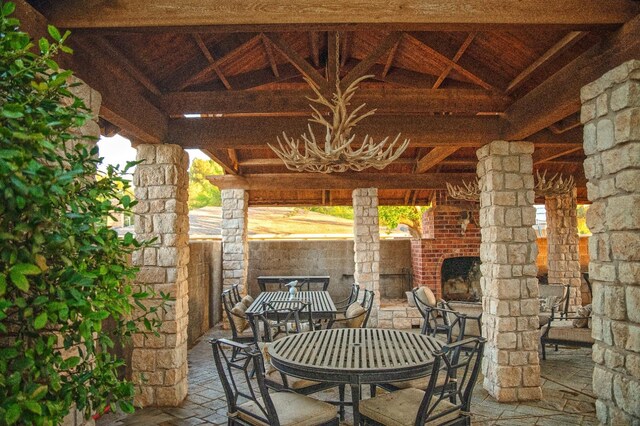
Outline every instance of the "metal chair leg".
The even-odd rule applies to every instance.
[[[345,386],[346,385],[343,384],[339,385],[339,394],[340,406],[339,410],[340,418],[341,421],[344,421],[345,415]]]

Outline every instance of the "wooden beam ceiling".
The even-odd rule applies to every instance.
[[[510,102],[510,97],[481,90],[453,89],[373,88],[361,87],[356,93],[351,103],[356,106],[365,103],[369,106],[377,109],[377,114],[390,113],[440,113],[444,112],[464,113],[472,115],[481,112],[500,112],[505,110]],[[311,113],[307,96],[313,96],[312,91],[306,87],[299,90],[274,90],[218,92],[174,92],[166,94],[162,97],[162,107],[170,116],[177,117],[187,113],[218,114],[290,114],[294,115]]]
[[[359,188],[375,187],[381,189],[444,189],[447,182],[458,184],[463,180],[471,180],[475,178],[475,173],[462,173],[456,174],[438,173],[423,175],[384,173],[374,173],[360,172],[358,173],[342,173],[328,174],[306,173],[252,174],[242,176],[226,175],[218,175],[206,177],[210,182],[222,189],[275,190],[274,183],[277,183],[278,188],[289,190],[351,190]]]
[[[183,0],[177,8],[174,0],[156,0],[152,1],[126,0],[111,1],[97,0],[42,1],[42,11],[56,26],[63,28],[108,28],[205,26],[227,31],[232,30],[237,26],[253,25],[286,29],[289,25],[328,25],[347,26],[352,29],[354,25],[376,25],[411,27],[427,30],[451,30],[465,28],[493,28],[526,24],[573,28],[617,25],[625,22],[638,13],[638,5],[630,0],[603,0],[599,1],[567,0],[560,2],[542,2],[535,0],[506,1],[501,0],[407,0],[400,2],[390,2],[386,0],[351,1],[335,0],[310,0],[303,2],[283,2],[279,0],[237,0],[231,8],[226,2],[194,0]]]
[[[443,146],[441,147],[435,147],[427,154],[418,160],[416,168],[416,173],[424,173],[428,171],[434,167],[438,164],[443,160],[451,155],[457,151],[460,147],[452,146]]]
[[[308,122],[306,117],[231,117],[211,119],[180,119],[170,120],[169,140],[186,148],[264,148],[268,142],[275,142],[276,138],[284,131],[287,135],[296,137],[304,132],[308,132],[307,127]],[[358,125],[355,132],[358,136],[355,141],[363,140],[365,134],[369,134],[377,142],[388,136],[393,138],[400,131],[403,138],[410,138],[412,147],[431,146],[464,146],[478,147],[498,138],[501,121],[495,117],[458,117],[454,116],[436,117],[422,117],[381,115],[365,120]],[[322,133],[318,127],[316,127],[316,135]]]
[[[512,140],[523,139],[534,133],[541,130],[574,113],[580,109],[580,89],[600,77],[608,71],[629,60],[640,58],[640,16],[637,16],[617,31],[604,39],[563,68],[509,107],[506,112],[506,119],[510,122],[504,133],[505,138]]]

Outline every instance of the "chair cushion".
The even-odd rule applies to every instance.
[[[539,327],[542,327],[548,324],[550,320],[550,313],[542,313],[542,311],[539,315]]]
[[[240,333],[247,329],[249,326],[246,316],[245,312],[247,307],[241,302],[237,302],[231,310],[232,316],[231,314],[231,319],[235,326],[238,333]]]
[[[298,390],[302,389],[319,384],[321,382],[317,382],[288,375],[286,375],[287,388],[294,390]],[[281,372],[272,367],[274,370],[270,372],[265,375],[265,379],[284,387],[284,382]]]
[[[317,400],[307,396],[291,392],[278,392],[269,394],[274,404],[278,417],[281,426],[312,426],[324,424],[336,419],[338,408],[328,403]],[[260,426],[268,426],[269,424],[260,421],[244,413],[237,411],[236,416],[250,424]],[[260,409],[255,402],[251,401],[238,406],[243,409],[262,417],[263,415]]]
[[[591,316],[592,308],[591,304],[585,306],[581,306],[577,308],[576,313],[579,318],[573,319],[573,326],[577,328],[584,328],[588,326],[589,318]]]
[[[392,385],[400,389],[414,388],[422,390],[426,390],[431,376],[426,376],[424,377],[407,381],[399,382],[392,383]],[[436,382],[436,387],[441,387],[445,385],[446,374],[441,373],[438,378]],[[450,383],[456,380],[455,379],[451,379]]]
[[[437,303],[436,297],[430,288],[425,286],[421,286],[416,292],[416,296],[420,301],[424,305],[432,306],[435,307]]]
[[[421,403],[424,397],[425,392],[421,390],[413,388],[408,388],[374,397],[360,402],[359,408],[361,414],[381,424],[388,426],[413,426]],[[432,422],[427,421],[426,425],[444,423],[455,419],[462,415],[459,409],[458,410],[439,418]],[[443,400],[436,407],[432,415],[433,416],[453,406],[450,402]]]
[[[247,308],[253,303],[254,299],[249,295],[245,295],[241,300],[241,301]]]
[[[547,336],[547,339],[565,341],[569,344],[572,342],[593,343],[592,330],[588,328],[562,327],[557,327],[553,326],[556,321],[554,321]],[[543,334],[545,329],[541,329],[541,335]]]
[[[346,320],[345,324],[347,328],[360,328],[364,321],[366,314],[366,310],[357,302],[353,302],[347,309],[345,315]]]

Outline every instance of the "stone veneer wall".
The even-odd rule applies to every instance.
[[[593,357],[594,363],[593,388],[598,399],[596,403],[597,415],[601,424],[640,424],[640,61],[634,60],[623,64],[581,89],[582,110],[581,119],[584,125],[584,151],[587,157],[584,164],[589,199],[593,202],[587,213],[587,223],[592,233],[589,250],[591,259],[589,271],[593,286]]]
[[[246,293],[248,254],[248,244],[247,240],[248,228],[248,192],[241,189],[225,189],[221,191],[222,205],[222,244],[223,256],[222,260],[223,280],[223,289],[227,289],[236,284],[242,285]]]
[[[579,240],[577,230],[577,191],[575,187],[570,193],[545,198],[545,203],[547,223],[547,247],[548,283],[555,285],[571,285],[569,303],[572,310],[581,305],[581,271],[579,255]]]
[[[539,332],[538,312],[539,308],[536,260],[537,253],[536,236],[533,227],[535,220],[532,162],[533,143],[523,142],[495,141],[476,151],[479,160],[477,172],[480,182],[480,223],[482,230],[482,242],[480,250],[483,298],[483,333],[487,339],[483,368],[485,389],[500,402],[541,399],[540,372],[538,353]]]
[[[137,146],[137,159],[144,161],[137,166],[134,176],[135,193],[138,203],[135,207],[135,231],[138,238],[143,240],[157,238],[153,246],[133,253],[132,263],[140,268],[136,281],[142,285],[149,285],[157,292],[169,293],[175,300],[169,303],[166,311],[162,315],[163,324],[159,336],[138,334],[134,336],[132,358],[132,379],[136,386],[136,406],[178,406],[187,395],[187,369],[188,271],[189,256],[188,235],[189,226],[187,202],[188,194],[188,155],[180,146],[168,144],[156,145],[141,144]],[[150,303],[156,303],[160,300],[151,300]]]
[[[221,265],[221,241],[192,240],[189,242],[190,258],[188,269],[189,306],[188,339],[188,347],[192,347],[202,335],[222,319],[221,315],[220,296],[222,290]]]
[[[354,280],[366,289],[375,291],[374,305],[369,319],[368,326],[375,327],[378,321],[378,313],[380,305],[379,278],[380,244],[378,210],[378,193],[377,188],[360,188],[354,190],[352,194],[354,211],[354,255],[355,265]]]

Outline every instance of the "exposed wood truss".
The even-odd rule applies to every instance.
[[[455,146],[451,147],[443,146],[441,147],[435,147],[427,154],[423,157],[418,160],[416,169],[416,173],[424,173],[431,169],[443,160],[451,155],[460,148]]]
[[[453,64],[456,64],[462,56],[473,40],[477,34],[477,32],[471,32],[466,38],[456,53],[452,60],[439,76],[432,88],[437,89],[442,83],[449,74],[453,68]]]

